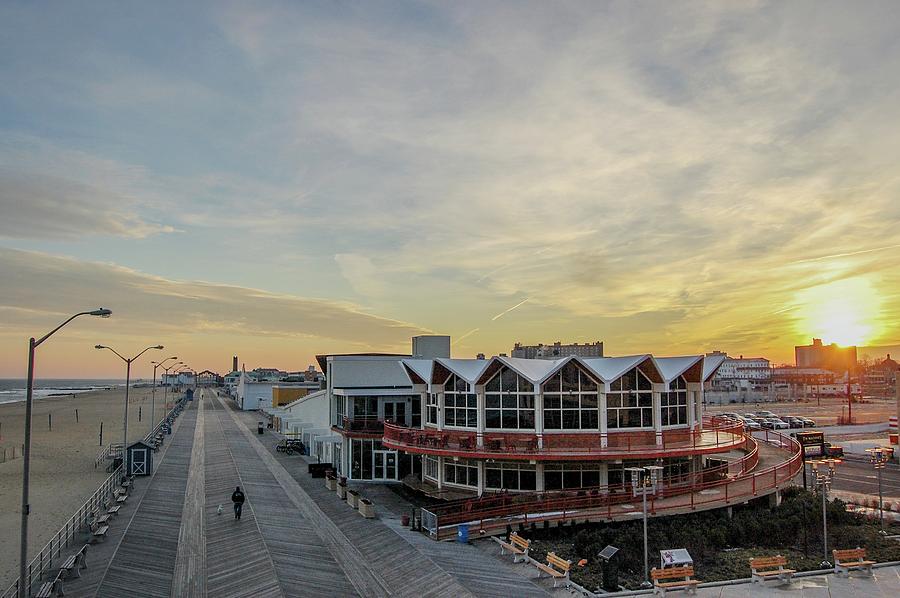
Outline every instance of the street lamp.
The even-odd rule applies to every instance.
[[[836,459],[825,459],[812,462],[812,469],[815,487],[819,490],[822,500],[823,538],[823,546],[825,557],[824,561],[819,565],[823,568],[831,568],[832,566],[829,559],[827,539],[827,514],[826,510],[827,502],[827,494],[835,475],[836,465],[841,461]],[[820,465],[822,469],[820,472]]]
[[[29,496],[30,464],[34,370],[34,357],[36,348],[61,328],[79,316],[88,315],[108,318],[112,313],[110,309],[101,308],[96,310],[80,312],[70,317],[38,340],[33,337],[29,339],[25,424],[24,435],[22,499],[21,513],[20,573],[18,587],[18,594],[20,598],[27,598],[30,588],[30,579],[26,582],[28,526],[28,517],[30,513]]]
[[[881,534],[885,534],[884,523],[883,498],[882,487],[882,472],[893,453],[893,449],[882,447],[876,447],[865,450],[870,453],[870,462],[876,470],[878,483],[879,502],[880,522]]]
[[[150,429],[152,433],[155,423],[155,403],[156,381],[157,368],[161,367],[169,360],[177,359],[176,355],[163,360],[160,362],[150,362],[153,366],[153,381],[151,405]]]
[[[176,368],[181,365],[183,365],[183,362],[176,362],[171,364],[167,367],[162,368],[165,373],[163,377],[164,387],[164,404],[166,409],[168,405],[167,401],[168,387],[168,383],[167,379],[169,374],[169,370]]]
[[[130,372],[132,362],[139,358],[142,354],[151,349],[160,350],[164,349],[163,345],[150,346],[145,348],[133,357],[129,358],[124,357],[114,349],[108,346],[98,344],[94,347],[99,350],[106,349],[112,352],[126,363],[126,377],[125,400],[123,435],[122,456],[124,463],[125,451],[127,444],[128,412],[129,400]]]
[[[648,522],[647,501],[647,495],[655,496],[661,487],[662,473],[664,468],[660,466],[646,466],[625,468],[631,475],[632,492],[634,497],[642,496],[644,556],[644,581],[641,586],[647,588],[653,586],[649,580]]]

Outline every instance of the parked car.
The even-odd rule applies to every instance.
[[[755,420],[757,417],[757,415],[753,413],[744,413],[743,416],[744,418],[753,419]]]
[[[743,418],[745,431],[752,431],[761,430],[762,426],[757,422],[753,420],[748,418]]]
[[[802,417],[798,419],[803,420],[804,424],[803,428],[808,428],[806,427],[813,428],[817,426],[817,425],[815,421],[809,418]]]
[[[762,417],[769,418],[773,417],[777,418],[778,416],[775,414],[769,411],[763,410],[757,412],[757,415]]]
[[[805,426],[803,418],[792,416],[786,416],[781,418],[784,421],[789,424],[790,428],[802,428]]]
[[[766,421],[770,423],[771,425],[769,429],[777,430],[782,429],[789,429],[791,426],[787,422],[783,421],[777,417],[767,417]]]
[[[732,412],[725,412],[720,414],[721,416],[739,420],[742,419],[740,415],[736,413]]]

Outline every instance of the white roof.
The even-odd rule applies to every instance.
[[[524,377],[536,384],[540,383],[573,358],[570,357],[556,360],[532,359],[503,357],[496,357],[497,360],[511,368]]]
[[[433,367],[433,360],[429,359],[404,359],[400,362],[414,372],[418,376],[427,383],[431,382],[432,371]],[[410,377],[411,383],[413,381]]]
[[[650,357],[648,354],[640,355],[617,357],[585,358],[578,358],[581,363],[604,382],[610,382],[614,381]]]
[[[439,358],[436,361],[471,384],[475,383],[488,366],[491,361],[484,359],[461,359]]]
[[[706,381],[715,374],[716,370],[722,365],[726,357],[725,355],[712,355],[710,356],[706,356],[704,360],[703,373],[703,381]]]
[[[410,388],[410,381],[399,359],[395,356],[362,356],[355,359],[347,359],[333,360],[331,364],[332,388]]]
[[[692,367],[699,361],[703,359],[703,356],[680,356],[678,357],[662,357],[654,359],[665,383],[668,383],[674,380],[679,376]]]

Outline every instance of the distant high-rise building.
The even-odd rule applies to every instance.
[[[542,343],[537,345],[523,345],[517,342],[511,352],[511,357],[517,358],[534,359],[558,359],[570,356],[589,357],[603,357],[603,342],[599,341],[592,343],[578,344],[580,343],[562,344],[559,340],[551,345],[546,345]]]
[[[821,339],[814,338],[812,345],[795,346],[795,362],[797,368],[821,368],[836,372],[844,372],[848,370],[854,370],[857,366],[857,346],[840,347],[836,344],[824,345]]]
[[[238,357],[233,355],[233,359],[232,372],[238,371]]]

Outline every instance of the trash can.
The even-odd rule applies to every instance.
[[[264,422],[260,421],[259,423],[258,421],[258,433],[259,435],[263,435],[264,433]]]
[[[467,524],[459,524],[457,534],[457,541],[460,543],[468,543],[469,535],[469,530]]]
[[[614,592],[619,590],[618,577],[619,567],[618,548],[608,544],[598,555],[602,564],[602,588],[607,591]]]

